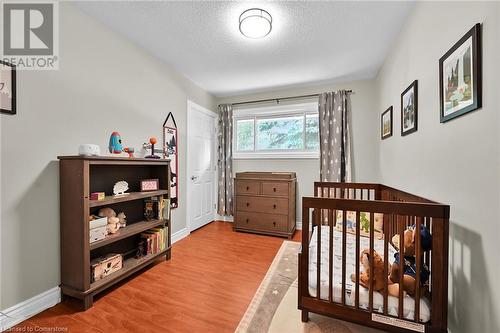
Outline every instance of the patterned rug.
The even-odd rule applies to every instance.
[[[237,333],[311,333],[375,333],[380,331],[345,322],[331,318],[311,313],[309,323],[301,323],[301,313],[297,308],[297,299],[298,285],[297,281],[298,267],[298,253],[301,244],[296,242],[284,241],[267,273],[236,330]]]

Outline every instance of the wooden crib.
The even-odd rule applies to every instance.
[[[302,312],[302,321],[308,321],[309,312],[325,315],[392,332],[447,332],[448,264],[449,207],[390,187],[378,184],[317,182],[314,185],[314,197],[304,197],[302,201],[302,247],[299,256],[299,278],[298,307]],[[388,286],[390,282],[386,279],[383,290],[374,291],[371,278],[367,289],[359,286],[360,266],[359,257],[362,243],[367,244],[372,259],[375,246],[383,250],[384,276],[388,276],[390,268],[390,252],[393,247],[391,240],[394,235],[401,235],[400,247],[404,248],[403,234],[407,228],[413,227],[420,231],[423,225],[432,233],[432,249],[423,253],[420,232],[415,232],[416,285],[420,286],[421,268],[422,264],[428,265],[430,273],[428,283],[421,288],[416,288],[414,297],[405,296],[401,287],[398,297],[388,295]],[[350,266],[354,271],[355,281],[351,281],[351,276],[346,275],[347,248],[351,249],[355,257],[355,264],[350,260]],[[375,240],[375,214],[383,214],[383,226]],[[361,217],[369,217],[369,231],[361,232]],[[403,281],[403,260],[399,260],[399,283]],[[347,221],[348,216],[354,217],[356,223],[352,223],[353,228],[349,233]],[[327,276],[321,273],[321,259],[326,266]],[[370,271],[373,271],[373,261],[370,261]],[[322,239],[329,244],[321,244]],[[364,298],[359,297],[362,291]],[[424,312],[428,313],[426,318]]]

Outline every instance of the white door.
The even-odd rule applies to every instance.
[[[188,120],[187,124],[188,146],[187,175],[187,207],[188,229],[192,231],[201,227],[214,220],[216,211],[215,205],[216,201],[215,197],[216,185],[216,159],[215,155],[216,135],[216,114],[192,102],[188,102]]]

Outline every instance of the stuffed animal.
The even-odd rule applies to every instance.
[[[100,217],[107,217],[107,228],[108,234],[112,234],[116,233],[119,229],[121,225],[121,221],[119,217],[117,217],[116,212],[112,209],[108,207],[106,207],[99,210],[98,215]],[[123,220],[125,220],[125,216],[122,212],[121,214],[123,214]]]
[[[376,291],[381,291],[384,287],[384,283],[387,278],[384,274],[384,262],[381,256],[374,250],[373,253],[373,258],[370,258],[370,249],[364,249],[360,256],[360,264],[364,267],[364,271],[360,273],[359,280],[360,285],[366,288],[370,288],[370,278],[373,279],[373,289]],[[356,276],[353,272],[350,279],[354,282],[356,282]],[[370,260],[373,260],[373,272],[370,271]]]
[[[120,227],[122,227],[122,228],[126,226],[126,216],[124,212],[120,212],[117,216],[117,217],[119,220]]]
[[[118,217],[108,217],[107,228],[108,234],[113,234],[117,232],[120,228],[120,221]]]
[[[116,217],[116,212],[112,209],[108,207],[106,207],[99,210],[98,215],[100,217],[105,217],[109,218],[112,217]]]
[[[389,294],[398,298],[399,294],[400,284],[399,286],[401,251],[403,254],[403,265],[404,269],[403,276],[403,291],[411,296],[415,296],[416,286],[416,258],[415,239],[416,229],[414,225],[412,228],[405,230],[403,235],[404,243],[404,249],[400,250],[400,235],[396,235],[392,238],[392,242],[399,252],[394,254],[395,260],[391,267],[388,290]],[[432,247],[432,237],[428,229],[423,225],[421,225],[420,232],[421,253],[422,255]],[[430,273],[428,268],[421,259],[420,278],[420,288],[424,287],[428,281]]]

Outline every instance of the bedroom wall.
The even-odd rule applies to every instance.
[[[373,79],[349,82],[343,82],[298,88],[294,88],[268,91],[260,93],[245,95],[224,97],[217,100],[217,104],[226,103],[234,103],[244,101],[311,94],[342,89],[351,89],[355,92],[351,95],[352,109],[352,128],[353,176],[356,181],[374,182],[378,177],[378,147],[379,129],[378,116],[376,110],[376,93]],[[297,172],[297,220],[301,220],[302,213],[300,201],[302,196],[313,196],[313,182],[319,180],[319,159],[242,159],[233,161],[233,172],[256,171],[286,171]]]
[[[449,332],[500,332],[500,290],[496,283],[500,274],[497,256],[500,251],[498,214],[499,200],[499,136],[498,95],[500,88],[498,78],[499,68],[500,3],[456,2],[418,2],[376,79],[379,99],[378,114],[394,104],[394,136],[386,140],[379,141],[381,182],[451,205],[450,246],[449,307]],[[483,108],[441,125],[439,117],[438,59],[477,22],[483,23]],[[414,79],[418,79],[419,107],[418,131],[405,137],[400,136],[400,94]]]
[[[58,155],[76,154],[80,143],[98,143],[102,152],[106,151],[110,133],[116,129],[120,132],[126,146],[134,146],[139,152],[142,145],[151,136],[162,137],[162,123],[170,110],[174,113],[179,128],[180,142],[180,173],[185,174],[186,113],[188,99],[214,110],[216,104],[212,96],[172,71],[163,64],[120,36],[81,12],[68,2],[60,2],[60,71],[18,71],[18,116],[1,115],[1,250],[2,254],[1,271],[0,309],[5,309],[60,284],[59,255],[59,204]],[[181,181],[180,194],[180,207],[173,212],[173,233],[185,227],[185,188]]]

